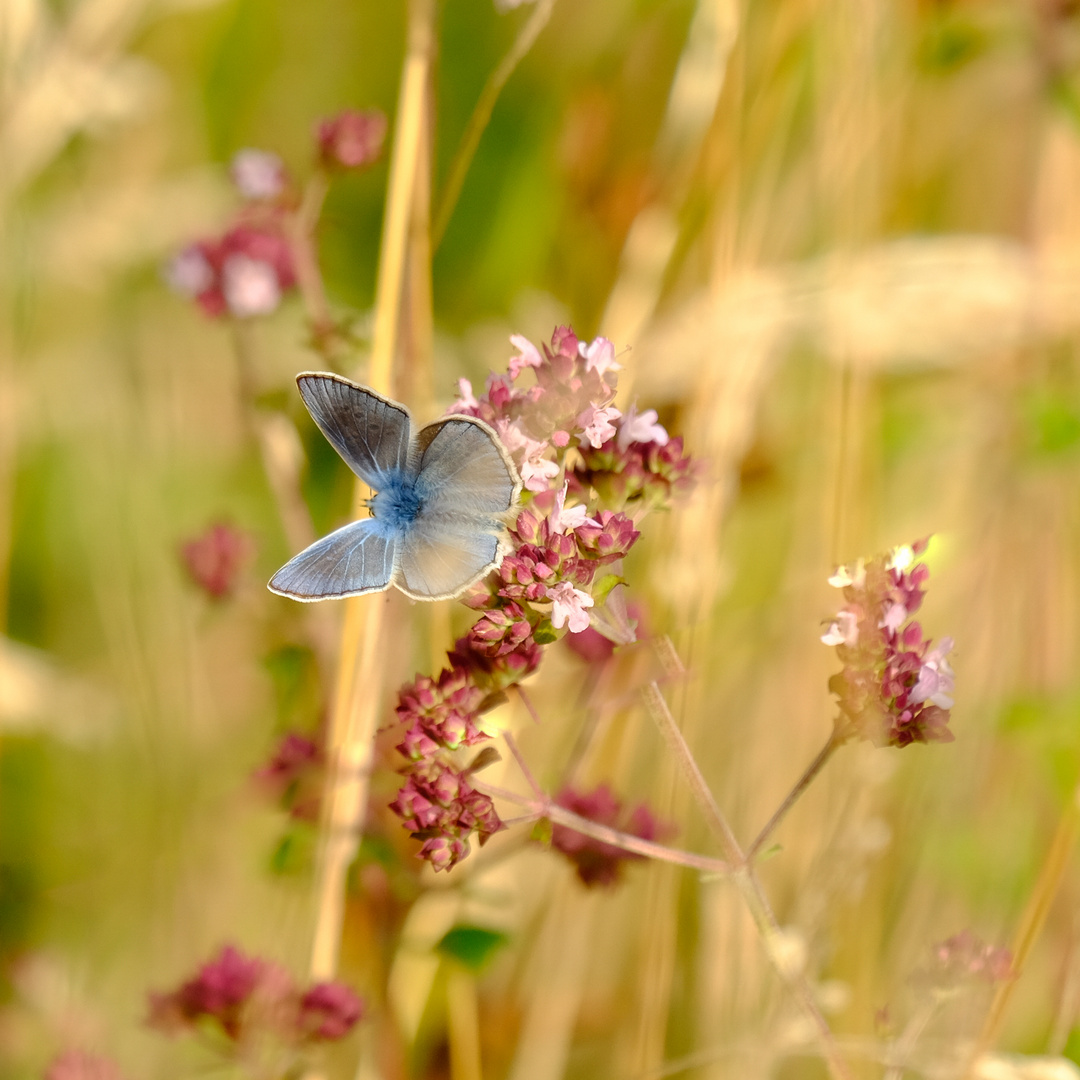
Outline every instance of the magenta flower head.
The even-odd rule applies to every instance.
[[[316,133],[319,158],[323,165],[331,168],[358,169],[370,165],[379,157],[387,130],[386,115],[379,110],[346,110],[319,123]]]
[[[353,990],[341,982],[331,981],[316,983],[301,996],[299,1003],[298,1020],[301,1036],[309,1040],[331,1041],[344,1037],[362,1017],[364,1010],[363,1002]]]
[[[305,989],[299,987],[284,967],[258,957],[248,957],[232,946],[228,946],[175,991],[150,995],[149,1025],[168,1034],[196,1031],[206,1024],[216,1028],[233,1044],[272,1044],[282,1048],[296,1048],[299,1044],[340,1039],[357,1023],[364,1013],[363,1001],[344,984],[333,982],[316,983]]]
[[[170,993],[152,995],[149,1022],[151,1026],[170,1033],[193,1028],[200,1020],[214,1021],[231,1040],[241,1036],[244,1009],[267,974],[268,966],[263,960],[246,956],[233,946],[225,946],[216,958],[204,965],[195,976]]]
[[[243,570],[253,554],[253,542],[247,534],[225,523],[215,523],[202,534],[184,543],[180,550],[182,560],[192,580],[213,599],[222,599],[233,593]]]
[[[322,784],[323,756],[319,746],[311,739],[296,732],[288,732],[282,737],[271,759],[254,773],[254,779],[286,807],[292,817],[305,820],[315,820],[318,815]]]
[[[841,567],[828,581],[842,590],[846,602],[820,639],[835,648],[844,668],[830,679],[829,687],[838,700],[837,732],[843,738],[865,738],[880,746],[905,746],[915,742],[950,742],[954,737],[947,727],[953,700],[953,672],[946,657],[952,647],[952,638],[945,638],[935,647],[923,637],[920,624],[909,617],[921,606],[930,570],[914,560],[927,547],[927,539],[867,562],[860,560],[853,568]]]
[[[670,828],[660,823],[646,804],[642,803],[629,813],[607,785],[603,784],[588,792],[566,787],[556,798],[557,804],[585,818],[646,840],[656,840],[671,832]],[[587,886],[613,886],[621,880],[624,862],[643,857],[587,836],[561,824],[554,824],[552,831],[552,847],[567,857],[574,865],[579,879]]]

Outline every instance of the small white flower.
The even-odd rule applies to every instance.
[[[539,368],[543,362],[543,357],[535,345],[522,335],[512,335],[509,342],[518,350],[518,354],[510,359],[508,366],[508,370],[511,380],[516,379],[525,368]]]
[[[827,579],[829,585],[838,588],[851,586],[861,588],[865,582],[865,562],[861,557],[855,565],[854,571],[849,571],[847,566],[839,566],[835,573]]]
[[[658,413],[651,409],[639,414],[634,403],[622,418],[618,431],[617,445],[620,451],[625,451],[631,443],[647,443],[654,442],[662,446],[668,442],[669,437],[667,432],[658,422]]]
[[[895,602],[890,605],[882,619],[878,624],[878,628],[886,628],[892,632],[895,633],[907,618],[908,613],[906,607],[899,602]]]
[[[267,314],[277,309],[281,299],[281,289],[274,267],[268,263],[242,254],[232,254],[223,263],[222,278],[224,298],[231,313],[239,317],[248,317]]]
[[[621,417],[620,411],[613,407],[598,408],[591,404],[577,418],[577,424],[583,428],[581,444],[587,443],[597,450],[616,434],[617,429],[613,422]]]
[[[561,489],[556,495],[554,508],[549,516],[550,527],[556,532],[565,533],[581,526],[587,523],[597,525],[598,523],[587,518],[587,507],[581,504],[565,509],[565,500],[568,489],[568,480]]]
[[[163,276],[170,289],[183,296],[192,298],[204,292],[212,286],[214,278],[213,268],[203,252],[197,245],[192,245],[177,253],[163,268]]]
[[[456,408],[461,408],[474,409],[479,407],[479,401],[474,395],[470,380],[463,378],[459,378],[458,382],[459,392],[459,400],[455,405]]]
[[[528,490],[534,492],[542,492],[550,488],[550,481],[556,478],[559,472],[559,467],[557,463],[545,458],[538,458],[534,459],[526,459],[519,470],[523,485]]]
[[[843,644],[849,647],[854,646],[858,640],[858,621],[855,614],[846,610],[840,612],[820,640],[827,645],[832,646]]]
[[[889,560],[886,565],[886,570],[896,569],[902,572],[914,563],[915,556],[912,548],[908,545],[901,545],[894,549]]]
[[[601,378],[609,371],[616,371],[621,370],[621,365],[616,362],[614,345],[610,340],[604,337],[597,337],[590,343],[579,342],[578,347],[579,354],[585,361],[586,371],[595,371]]]
[[[284,191],[286,174],[283,162],[278,155],[264,150],[248,148],[241,150],[234,155],[230,168],[231,175],[234,183],[241,195],[248,199],[274,199]]]
[[[547,586],[546,596],[553,601],[552,624],[556,629],[562,628],[565,623],[572,633],[578,633],[588,628],[591,619],[585,609],[594,606],[594,600],[589,594],[575,588],[568,582],[562,582],[553,586]]]

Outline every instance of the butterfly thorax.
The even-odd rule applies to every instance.
[[[422,501],[414,479],[401,476],[389,480],[368,503],[372,516],[380,521],[385,528],[395,531],[405,528],[414,522],[421,509]]]

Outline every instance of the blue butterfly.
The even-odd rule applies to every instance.
[[[296,376],[300,393],[313,419],[352,471],[377,492],[368,504],[372,516],[344,526],[308,547],[279,569],[269,583],[269,590],[304,602],[381,592],[393,585],[414,600],[452,599],[501,563],[505,548],[505,517],[518,498],[522,486],[516,468],[494,431],[486,423],[469,416],[452,416],[427,425],[414,435],[407,408],[335,374],[306,372]]]

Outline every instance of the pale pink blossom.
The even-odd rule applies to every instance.
[[[618,428],[617,445],[620,451],[624,451],[633,443],[655,443],[662,446],[668,442],[668,433],[658,422],[658,413],[651,409],[639,414],[634,403],[622,418]]]
[[[241,150],[234,155],[230,168],[231,177],[241,195],[251,200],[274,199],[283,192],[286,182],[286,174],[284,164],[279,156],[271,152],[258,149],[249,148]]]
[[[518,422],[499,418],[495,424],[496,430],[505,448],[512,454],[520,452],[525,459],[540,457],[547,449],[546,443],[533,439],[524,432]]]
[[[528,490],[534,492],[544,492],[550,487],[550,481],[556,478],[559,472],[559,467],[557,463],[545,458],[526,459],[522,464],[519,470],[523,485]]]
[[[518,354],[509,360],[508,369],[511,380],[516,379],[525,368],[539,368],[543,362],[542,356],[538,349],[527,339],[521,335],[512,335],[509,342],[518,350]]]
[[[192,298],[204,292],[211,287],[214,281],[214,270],[206,256],[198,245],[191,245],[176,254],[164,267],[163,274],[165,281],[173,291],[185,297]]]
[[[908,696],[909,703],[916,704],[928,701],[943,709],[951,709],[954,703],[952,695],[954,691],[954,673],[946,658],[953,646],[953,638],[946,637],[926,655],[918,676],[918,680]]]
[[[827,645],[831,646],[844,645],[851,647],[858,642],[858,620],[855,614],[846,610],[840,612],[820,640]]]
[[[616,362],[614,345],[610,340],[604,337],[597,337],[591,343],[579,342],[578,348],[579,354],[585,361],[585,371],[594,371],[602,378],[609,371],[616,371],[621,370],[621,365]]]
[[[547,586],[546,596],[553,601],[552,624],[556,629],[561,629],[565,623],[571,632],[580,633],[589,627],[590,619],[586,609],[594,605],[594,599],[587,593],[575,588],[568,582],[561,582],[553,586]]]
[[[554,508],[549,516],[550,527],[554,532],[565,533],[581,527],[587,523],[599,527],[598,523],[588,519],[586,505],[580,504],[565,509],[565,500],[568,489],[568,480],[556,495]]]
[[[281,299],[281,289],[277,273],[270,263],[241,254],[232,254],[223,263],[222,289],[229,310],[234,316],[247,317],[267,314],[277,309]]]
[[[898,602],[893,602],[886,611],[883,617],[878,623],[878,627],[887,629],[893,633],[897,632],[908,616],[908,612],[905,606]]]
[[[479,408],[479,402],[474,394],[470,380],[461,377],[458,382],[460,400],[452,407],[451,411],[463,409],[475,409]]]
[[[600,408],[591,403],[577,418],[577,424],[583,428],[581,443],[588,443],[595,449],[599,449],[610,439],[616,435],[617,429],[613,422],[621,417],[620,411],[612,406]]]

